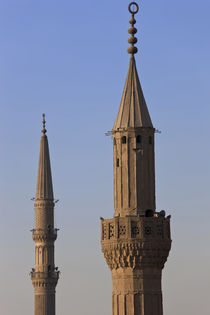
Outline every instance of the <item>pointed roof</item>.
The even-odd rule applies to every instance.
[[[49,149],[47,135],[46,137],[45,120],[45,116],[43,113],[43,126],[42,135],[40,143],[40,149],[39,158],[38,173],[36,191],[36,199],[39,199],[54,200],[53,189],[51,172],[50,159]]]
[[[153,128],[153,126],[149,113],[143,93],[139,79],[135,60],[134,55],[131,55],[129,67],[124,89],[119,110],[113,129],[115,131],[119,129],[131,128],[146,127]]]
[[[139,79],[136,67],[136,64],[134,56],[138,51],[137,47],[135,45],[138,40],[134,35],[137,33],[137,29],[133,26],[137,23],[134,17],[138,12],[140,8],[136,2],[131,2],[128,7],[129,11],[131,14],[131,18],[129,22],[132,26],[127,30],[130,35],[128,42],[130,45],[127,50],[129,54],[131,54],[130,62],[127,76],[123,93],[120,106],[117,117],[115,123],[113,127],[113,131],[130,128],[137,128],[142,127],[153,128],[152,122],[149,113],[145,100]]]

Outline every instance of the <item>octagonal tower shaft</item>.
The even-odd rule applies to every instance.
[[[138,215],[144,215],[147,210],[154,212],[156,207],[155,204],[155,170],[154,147],[154,134],[155,130],[152,124],[138,76],[135,60],[134,56],[131,55],[128,73],[118,114],[112,131],[113,137],[113,154],[114,176],[114,196],[115,216]]]
[[[55,289],[59,276],[59,271],[55,268],[54,257],[54,243],[57,237],[57,229],[54,228],[54,200],[49,151],[48,140],[46,135],[45,122],[45,118],[43,121],[43,133],[41,138],[40,147],[39,162],[36,195],[34,207],[35,207],[35,229],[32,230],[32,236],[35,243],[35,268],[32,268],[31,277],[34,288],[34,315],[55,315]]]

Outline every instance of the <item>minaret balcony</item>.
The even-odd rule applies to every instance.
[[[102,242],[118,240],[136,239],[137,240],[149,240],[153,239],[158,240],[171,240],[170,229],[170,216],[166,217],[162,217],[155,213],[155,215],[151,217],[125,216],[127,217],[115,217],[111,219],[101,219],[101,238]]]
[[[32,229],[32,237],[34,241],[55,241],[57,238],[57,231],[60,229],[56,229],[54,228],[49,227],[45,229]]]
[[[56,270],[54,270],[46,272],[36,272],[33,268],[31,272],[30,271],[31,278],[32,280],[41,279],[53,279],[58,280],[59,278],[60,271]]]
[[[151,217],[115,217],[111,219],[101,219],[101,238],[102,250],[110,269],[126,268],[129,267],[133,269],[141,269],[145,267],[162,269],[167,259],[171,247],[170,224],[170,216],[166,218],[158,215]]]

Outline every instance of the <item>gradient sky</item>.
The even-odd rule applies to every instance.
[[[1,205],[0,236],[1,260],[0,311],[1,315],[33,315],[33,290],[29,273],[34,264],[34,246],[30,231],[34,225],[34,214],[32,198],[35,194],[42,112],[46,114],[55,196],[61,201],[56,205],[55,224],[60,229],[56,247],[56,263],[62,272],[57,288],[57,315],[111,315],[111,276],[100,249],[100,216],[107,218],[113,217],[112,142],[104,133],[112,128],[119,106],[129,62],[127,47],[129,13],[127,0],[86,1],[52,0],[0,0],[0,139],[1,144],[0,165],[0,191]],[[209,211],[210,169],[210,56],[210,4],[209,0],[191,1],[145,0],[140,2],[140,10],[137,19],[139,53],[136,58],[140,78],[154,126],[163,133],[156,135],[156,180],[157,210],[165,209],[172,217],[171,223],[173,243],[171,253],[163,273],[164,315],[209,315],[210,215]]]

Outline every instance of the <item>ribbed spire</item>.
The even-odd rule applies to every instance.
[[[43,124],[42,135],[40,143],[40,152],[39,156],[38,175],[37,180],[36,195],[36,199],[54,200],[53,191],[52,178],[51,174],[50,157],[49,153],[48,140],[46,134],[47,130],[45,128],[45,114],[43,114]]]
[[[121,129],[131,128],[146,127],[153,128],[152,122],[149,113],[143,93],[139,79],[135,60],[134,55],[139,50],[133,45],[137,42],[137,38],[133,35],[137,33],[137,29],[133,26],[136,22],[134,15],[138,12],[139,8],[137,3],[133,2],[129,4],[129,10],[132,16],[129,22],[131,26],[128,31],[131,36],[128,41],[131,45],[128,49],[128,53],[131,54],[130,62],[127,76],[119,110],[113,129],[115,131]],[[130,9],[134,6],[133,10]]]
[[[130,61],[128,73],[119,110],[113,129],[115,131],[119,129],[132,128],[144,127],[148,127],[153,128],[152,122],[149,113],[143,93],[137,72],[135,59],[132,54]]]

